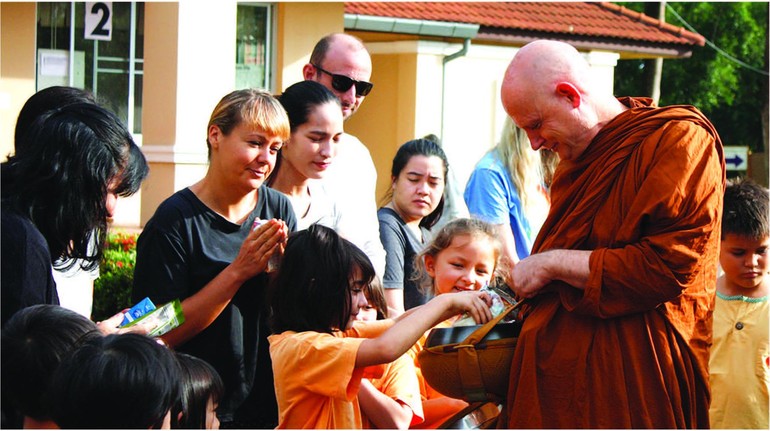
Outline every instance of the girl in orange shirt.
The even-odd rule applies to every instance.
[[[393,321],[364,322],[354,323],[359,310],[367,304],[365,292],[374,276],[372,265],[362,251],[327,227],[313,224],[309,229],[292,234],[287,243],[281,267],[270,289],[271,323],[274,335],[269,338],[279,416],[279,428],[362,428],[358,394],[362,377],[375,377],[382,373],[382,368],[374,366],[394,361],[408,350],[431,326],[458,314],[469,313],[478,323],[491,320],[490,296],[482,292],[463,292],[459,294],[440,296]]]

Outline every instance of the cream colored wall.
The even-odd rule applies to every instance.
[[[358,137],[369,149],[378,172],[376,198],[378,204],[390,186],[390,170],[393,156],[400,145],[415,137],[416,100],[417,94],[416,86],[417,58],[414,53],[377,54],[377,50],[366,45],[372,55],[373,72],[371,80],[375,86],[370,94],[364,101],[356,114],[344,123],[345,131]]]
[[[309,60],[312,51],[317,41],[327,34],[344,31],[344,4],[340,2],[278,2],[276,6],[276,88],[281,90],[303,79],[302,68]]]
[[[235,82],[235,55],[237,3],[233,0],[225,0],[214,4],[206,2],[181,2],[177,3],[151,2],[145,3],[145,11],[143,113],[143,150],[150,163],[150,178],[143,184],[140,225],[144,225],[160,203],[176,191],[192,184],[204,176],[207,165],[206,128],[211,111],[223,96],[233,90]]]
[[[469,51],[466,56],[460,57],[446,64],[445,105],[443,138],[444,148],[454,175],[455,184],[461,194],[475,165],[488,149],[498,141],[505,115],[500,99],[500,87],[506,69],[515,52],[515,48],[471,44]],[[455,48],[461,48],[458,43]]]
[[[612,92],[614,88],[614,72],[619,58],[619,54],[611,52],[599,51],[592,51],[583,54],[594,72],[592,76],[609,91]]]
[[[154,212],[158,204],[174,192],[195,182],[205,174],[207,164],[205,138],[207,119],[219,99],[234,87],[236,1],[224,0],[215,5],[205,2],[145,2],[145,52],[143,100],[143,150],[151,165],[150,178],[144,184],[141,195],[119,203],[116,222],[130,226],[143,225]],[[472,45],[468,54],[446,64],[443,134],[441,128],[441,59],[461,48],[461,44],[412,40],[393,34],[393,42],[382,41],[387,37],[376,35],[366,45],[372,54],[375,89],[367,98],[357,114],[344,124],[346,131],[358,136],[370,150],[378,170],[377,199],[381,198],[389,187],[390,164],[397,148],[405,141],[430,133],[443,135],[443,143],[461,191],[476,162],[498,139],[504,116],[499,97],[500,80],[516,48]],[[1,3],[0,8],[0,60],[10,58],[14,61],[0,61],[1,157],[12,149],[12,132],[18,110],[35,89],[35,3]],[[275,84],[277,92],[302,79],[302,70],[317,40],[328,33],[343,31],[344,3],[280,2],[276,4]],[[617,54],[592,52],[588,57],[610,85]]]
[[[36,23],[36,3],[18,3],[0,2],[0,160],[4,161],[13,150],[14,132],[16,120],[23,105],[30,96],[35,93],[36,51],[35,45]]]

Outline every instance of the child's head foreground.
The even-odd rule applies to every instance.
[[[367,256],[357,247],[337,234],[333,229],[320,225],[311,225],[308,229],[293,233],[289,237],[285,250],[280,269],[271,287],[271,321],[273,332],[278,333],[286,331],[301,331],[331,332],[335,330],[344,330],[351,325],[359,311],[366,303],[365,293],[374,277],[374,270]]]
[[[718,284],[723,293],[728,295],[761,296],[767,295],[770,264],[768,260],[768,247],[770,247],[770,224],[769,205],[770,195],[767,189],[748,179],[738,179],[729,181],[725,191],[723,208],[720,262],[724,275]]]
[[[52,419],[63,429],[77,428],[86,429],[170,428],[170,411],[177,399],[179,392],[179,368],[173,352],[146,336],[135,334],[114,335],[89,337],[60,364],[53,377],[49,397]]]
[[[473,218],[460,218],[451,221],[441,228],[421,253],[417,255],[417,271],[423,271],[430,276],[430,285],[422,287],[434,295],[469,290],[478,290],[490,283],[494,277],[502,250],[502,245],[493,226],[486,222]]]
[[[15,313],[4,326],[2,332],[2,384],[3,402],[16,409],[24,416],[39,422],[50,420],[50,415],[43,397],[48,393],[53,374],[61,361],[74,349],[81,338],[90,334],[99,334],[96,326],[92,321],[75,312],[57,305],[42,304],[25,308]]]
[[[214,368],[204,360],[188,354],[177,352],[177,359],[180,369],[180,383],[181,391],[178,401],[172,410],[171,421],[172,429],[219,429],[219,421],[216,414],[216,410],[221,399],[224,394],[224,385],[222,379]]]

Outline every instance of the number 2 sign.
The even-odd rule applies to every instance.
[[[85,31],[84,38],[86,39],[110,41],[112,32],[112,2],[85,2]]]

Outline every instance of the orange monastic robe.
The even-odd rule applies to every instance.
[[[589,260],[590,276],[584,291],[556,281],[547,287],[552,291],[538,296],[530,302],[512,364],[506,413],[508,428],[707,428],[709,403],[708,362],[720,235],[720,226],[725,176],[722,143],[710,122],[696,108],[684,106],[652,108],[649,99],[625,98],[620,101],[631,108],[604,126],[580,159],[559,163],[552,187],[552,209],[533,247],[533,254],[552,249],[593,250]]]

